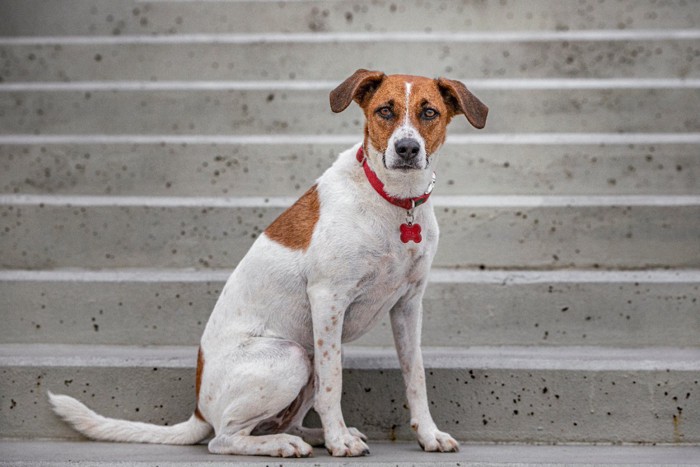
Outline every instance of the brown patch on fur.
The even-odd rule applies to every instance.
[[[199,399],[202,377],[205,361],[201,347],[199,347],[198,352],[197,364],[196,373],[195,390],[196,398],[196,407],[194,415],[199,419],[203,421],[206,421],[200,411],[199,406]]]
[[[272,240],[277,242],[288,248],[295,250],[305,250],[309,247],[314,229],[320,215],[320,202],[315,184],[289,208],[285,211],[265,230],[265,234]]]
[[[454,110],[458,114],[464,114],[468,120],[475,128],[480,129],[484,128],[488,113],[488,107],[484,104],[469,91],[464,84],[458,81],[442,78],[437,79],[438,86],[443,95],[445,100]]]
[[[330,93],[330,102],[331,110],[336,113],[341,112],[347,108],[354,99],[362,108],[364,99],[374,91],[385,76],[384,73],[377,71],[371,71],[363,69],[358,69],[353,75],[348,78]]]
[[[407,75],[391,75],[387,76],[380,72],[359,69],[330,93],[331,107],[334,112],[342,112],[354,99],[363,110],[366,118],[365,133],[365,144],[370,143],[379,152],[385,152],[391,135],[398,126],[402,125],[407,111],[411,123],[425,140],[427,156],[434,154],[445,141],[447,125],[455,114],[464,114],[472,125],[483,129],[489,109],[460,82],[443,78],[436,79]],[[440,115],[432,120],[420,119],[421,112],[427,107],[435,109]],[[377,114],[377,110],[386,106],[393,110],[393,118],[385,119]],[[410,101],[407,110],[406,101],[406,83],[411,83]]]
[[[393,75],[385,78],[379,87],[365,103],[362,107],[364,111],[366,120],[365,131],[366,137],[374,148],[381,152],[385,152],[390,138],[395,129],[403,123],[404,117],[406,111],[405,98],[405,81],[402,76],[397,75]],[[386,106],[392,110],[394,115],[392,119],[388,120],[376,114],[378,109]]]
[[[451,120],[454,114],[445,102],[434,79],[423,79],[413,81],[410,98],[411,112],[411,121],[414,127],[419,131],[425,142],[427,155],[429,156],[435,153],[445,141],[447,126]],[[432,120],[424,120],[420,118],[420,114],[427,108],[431,108],[437,110],[440,115],[436,118]]]
[[[428,156],[435,153],[444,142],[446,135],[446,127],[455,113],[453,109],[448,106],[435,80],[428,78],[405,75],[392,75],[385,78],[377,90],[368,100],[364,109],[366,120],[365,134],[372,146],[381,152],[385,152],[390,138],[393,132],[404,123],[407,111],[410,123],[421,135],[425,142]],[[376,110],[384,106],[388,106],[393,109],[394,116],[391,120],[387,120],[376,114]],[[419,118],[425,108],[435,109],[440,115],[432,120],[426,120]],[[407,109],[406,102],[406,83],[412,84]]]

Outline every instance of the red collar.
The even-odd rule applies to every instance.
[[[383,197],[387,201],[392,204],[403,209],[410,210],[425,203],[430,196],[435,182],[435,174],[433,174],[433,179],[425,193],[417,197],[411,198],[396,198],[386,193],[383,183],[372,170],[366,162],[366,158],[364,153],[362,145],[358,150],[356,157],[358,161],[362,166],[366,176],[371,185],[379,195]]]

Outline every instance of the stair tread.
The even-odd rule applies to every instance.
[[[483,0],[477,3],[449,2],[434,3],[417,0],[405,1],[393,6],[386,2],[347,1],[327,0],[239,2],[235,1],[159,1],[146,4],[131,0],[117,0],[86,3],[79,0],[64,0],[60,5],[40,0],[22,0],[9,3],[12,7],[0,20],[0,35],[101,35],[217,33],[256,33],[269,31],[302,32],[405,31],[570,31],[594,29],[672,29],[692,27],[698,24],[698,11],[694,2],[669,1],[652,3],[626,0],[614,2],[584,2],[567,7],[554,0],[530,0],[525,9],[516,1]],[[653,15],[647,12],[653,6]]]
[[[427,368],[524,369],[551,370],[604,371],[620,370],[633,371],[700,371],[700,347],[661,347],[621,348],[594,346],[543,347],[538,346],[477,346],[473,347],[423,347],[424,362]],[[92,366],[189,368],[195,366],[196,346],[139,346],[44,344],[0,344],[0,365],[11,366],[51,366],[55,367],[74,366]],[[399,369],[394,349],[389,347],[355,347],[349,345],[344,347],[344,367],[350,369]]]
[[[430,274],[430,281],[437,283],[527,284],[561,282],[594,283],[623,282],[657,283],[700,282],[700,269],[660,269],[614,270],[561,269],[547,270],[482,270],[433,267]],[[44,269],[0,269],[0,281],[75,282],[193,282],[225,281],[231,273],[231,269],[157,268],[143,267],[145,268],[112,268],[94,269],[72,268]]]
[[[0,441],[1,465],[32,465],[51,466],[74,465],[111,465],[115,462],[124,467],[152,465],[156,463],[160,466],[202,466],[229,465],[233,462],[249,465],[316,465],[322,464],[366,466],[428,465],[492,466],[501,465],[523,466],[596,465],[612,466],[635,465],[700,465],[700,447],[644,446],[564,446],[512,445],[477,445],[463,444],[459,453],[423,453],[415,443],[370,442],[371,456],[356,459],[333,458],[322,448],[315,448],[313,457],[306,459],[273,459],[265,457],[238,456],[234,457],[210,455],[204,445],[190,446],[174,446],[88,442],[50,441]]]

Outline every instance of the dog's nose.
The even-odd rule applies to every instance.
[[[395,149],[397,154],[402,158],[408,160],[412,159],[416,157],[420,151],[420,145],[415,139],[409,138],[403,138],[395,142]]]

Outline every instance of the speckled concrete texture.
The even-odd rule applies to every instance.
[[[545,446],[463,445],[460,452],[447,454],[422,452],[415,443],[371,443],[371,453],[368,457],[348,459],[330,457],[323,449],[315,448],[313,457],[306,459],[275,459],[242,456],[232,457],[209,455],[205,446],[126,445],[117,443],[22,441],[0,441],[0,465],[10,467],[31,465],[39,467],[49,467],[78,466],[83,467],[112,465],[117,462],[122,467],[171,466],[213,467],[237,465],[269,466],[318,465],[388,467],[405,466],[496,467],[575,466],[579,467],[594,466],[625,467],[648,465],[657,467],[676,466],[700,466],[700,448],[689,447],[649,446]]]
[[[62,145],[28,144],[24,145],[0,144],[0,191],[4,193],[42,193],[94,195],[165,196],[176,194],[180,196],[300,196],[332,163],[348,144],[150,144],[73,144]],[[666,195],[700,193],[700,167],[696,164],[697,146],[690,144],[608,145],[604,144],[570,145],[525,145],[469,144],[449,142],[441,151],[436,192],[442,195],[627,195],[631,194]]]
[[[696,2],[680,0],[658,2],[653,0],[614,2],[587,0],[565,5],[556,0],[532,0],[524,4],[516,0],[493,0],[466,2],[409,0],[398,3],[388,0],[362,1],[304,0],[290,5],[285,2],[215,2],[189,3],[98,0],[87,3],[77,0],[64,1],[65,8],[39,0],[3,0],[2,4],[7,12],[0,20],[0,34],[5,35],[98,35],[210,33],[248,33],[274,31],[293,32],[391,31],[496,30],[544,30],[561,31],[581,29],[647,29],[692,28],[700,22]],[[267,19],[265,23],[249,20],[261,16]],[[39,20],[30,20],[32,14]]]
[[[571,267],[592,268],[643,268],[666,267],[694,268],[700,265],[700,198],[694,197],[686,204],[667,199],[672,205],[658,205],[660,200],[650,199],[647,205],[628,205],[624,199],[608,199],[613,205],[602,205],[595,199],[556,199],[538,198],[523,200],[442,199],[435,196],[436,212],[440,228],[440,246],[434,264],[438,267],[529,268]],[[119,200],[79,199],[29,199],[8,197],[0,207],[0,247],[5,253],[0,261],[1,267],[22,269],[79,267],[92,268],[138,267],[184,267],[229,268],[235,266],[253,242],[283,209],[273,205],[289,205],[293,200],[254,200],[243,203],[234,199],[215,200],[231,207],[212,207],[205,203],[184,201],[178,207],[178,200]],[[402,213],[397,212],[397,226],[402,220]]]
[[[189,90],[173,90],[61,91],[57,92],[31,91],[0,92],[0,126],[2,133],[31,134],[240,134],[353,134],[361,138],[364,122],[361,109],[354,107],[338,115],[330,114],[327,90],[316,91],[302,90],[289,91]],[[474,90],[484,102],[498,111],[489,116],[489,125],[481,133],[536,132],[613,132],[691,132],[700,128],[700,118],[694,110],[700,107],[700,90],[696,87],[688,89],[561,89],[539,90],[506,89],[500,90]],[[450,134],[470,133],[474,131],[461,116],[450,124]]]
[[[147,195],[166,196],[172,194],[202,196],[230,195],[273,196],[300,194],[332,163],[345,146],[321,144],[235,145],[218,144],[180,145],[173,144],[67,145],[51,147],[51,157],[46,156],[47,146],[37,145],[4,145],[0,147],[0,188],[5,192],[112,195]],[[667,144],[632,147],[613,145],[575,147],[560,145],[523,145],[514,153],[510,146],[449,143],[441,152],[439,186],[440,194],[577,194],[683,194],[700,192],[700,174],[695,163],[696,147],[690,144],[682,145]]]
[[[576,274],[569,271],[549,272],[511,272],[434,270],[424,301],[423,344],[431,346],[497,345],[526,345],[697,346],[700,327],[697,310],[700,302],[700,271],[594,272]],[[197,344],[229,270],[201,271],[127,270],[110,271],[0,272],[0,293],[8,310],[22,310],[8,313],[0,330],[0,343],[50,343],[140,345]],[[389,322],[385,316],[374,329],[354,344],[380,346],[394,345]]]
[[[6,44],[0,39],[1,62],[4,81],[149,80],[188,80],[194,78],[205,80],[270,80],[307,79],[343,80],[352,69],[337,65],[336,58],[341,55],[346,64],[413,74],[450,75],[464,79],[521,77],[534,78],[554,77],[597,78],[613,78],[639,76],[650,78],[696,78],[700,76],[700,37],[679,40],[669,36],[659,40],[646,40],[642,37],[632,42],[615,40],[612,34],[608,40],[590,41],[566,37],[545,42],[537,37],[524,36],[520,41],[494,40],[488,37],[464,40],[457,36],[434,37],[418,34],[411,39],[411,52],[422,60],[406,60],[405,56],[394,51],[408,40],[402,36],[390,41],[391,36],[371,36],[367,39],[329,37],[328,43],[294,36],[272,43],[264,37],[239,43],[238,37],[190,41],[184,36],[171,36],[173,43],[142,44],[137,47],[98,43],[90,38],[79,44],[71,42],[55,47],[52,42],[60,42],[60,38],[44,42],[35,38],[30,44],[14,43]],[[118,42],[120,38],[113,36],[110,42]]]
[[[700,289],[700,0],[476,0],[296,0],[292,1],[124,0],[0,0],[0,387],[0,440],[0,465],[217,465],[238,460],[245,464],[460,465],[699,465],[700,446]],[[343,410],[347,421],[369,434],[374,456],[361,459],[331,459],[321,450],[310,460],[233,459],[209,456],[204,447],[172,447],[66,442],[80,439],[48,409],[46,390],[75,395],[106,415],[169,424],[188,418],[193,408],[196,344],[225,278],[268,224],[334,162],[337,154],[362,138],[364,116],[357,105],[336,116],[328,108],[328,91],[359,67],[461,79],[491,108],[486,130],[477,132],[461,117],[452,122],[439,167],[434,199],[441,228],[441,243],[425,301],[423,337],[431,411],[441,427],[467,443],[519,442],[516,446],[465,446],[460,455],[422,455],[415,444],[389,444],[387,440],[412,440],[403,388],[387,320],[344,352]],[[588,446],[540,447],[528,443],[584,443]],[[627,443],[674,444],[678,447],[608,445]]]
[[[477,442],[599,442],[698,443],[700,430],[697,396],[700,373],[700,350],[690,349],[535,348],[477,348],[424,350],[431,410],[438,424],[460,439]],[[170,424],[188,418],[194,406],[194,368],[196,347],[146,348],[132,347],[2,345],[2,392],[0,402],[3,407],[0,437],[26,437],[41,433],[41,437],[76,438],[75,434],[50,411],[45,391],[74,395],[107,416]],[[402,380],[393,349],[346,348],[344,361],[343,406],[346,423],[357,427],[373,439],[412,439]]]

